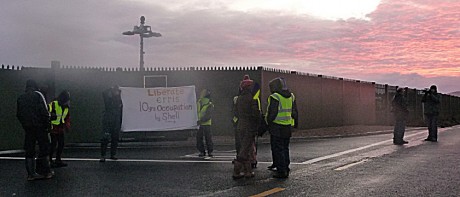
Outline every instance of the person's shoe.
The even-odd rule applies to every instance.
[[[428,138],[423,141],[437,142],[437,139]]]
[[[268,169],[268,170],[272,171],[276,171],[277,169],[277,167],[272,164],[273,165],[271,165],[267,167]]]
[[[100,162],[105,162],[107,160],[103,157],[101,157],[99,161]]]
[[[234,180],[239,179],[244,177],[245,176],[241,174],[241,172],[243,169],[243,164],[240,162],[236,160],[233,160],[233,162],[234,168],[232,177]]]
[[[410,142],[406,141],[402,141],[403,144],[408,144]]]
[[[394,145],[403,145],[405,143],[401,142],[393,142]]]
[[[206,154],[203,152],[198,155],[200,157],[204,157]]]
[[[26,166],[26,169],[28,173],[27,181],[30,181],[44,179],[45,177],[45,176],[38,174],[35,169],[36,169],[36,162],[34,158],[26,158],[25,162]]]
[[[37,173],[32,174],[28,175],[27,180],[27,181],[31,181],[45,179],[46,177]]]
[[[247,178],[251,178],[255,176],[255,174],[252,169],[251,163],[249,162],[245,163],[247,162],[243,163],[243,167],[244,177]]]
[[[50,179],[55,175],[54,171],[52,171],[44,175],[44,179]]]
[[[289,174],[288,172],[276,172],[273,176],[273,178],[277,178],[282,179],[288,178]]]
[[[114,157],[116,156],[111,156],[110,159],[113,160],[117,160],[119,158]]]

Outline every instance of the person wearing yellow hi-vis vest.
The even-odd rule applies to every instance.
[[[197,102],[197,106],[198,118],[197,125],[199,125],[199,128],[197,132],[196,138],[197,142],[196,146],[200,153],[199,154],[200,157],[205,157],[207,149],[208,157],[212,157],[213,148],[213,144],[211,132],[212,118],[212,113],[214,109],[214,106],[211,99],[211,90],[203,89],[200,94],[200,98]],[[206,143],[206,149],[203,141],[203,137]]]
[[[66,163],[62,162],[61,158],[64,146],[64,133],[69,131],[70,127],[70,115],[69,111],[70,101],[70,94],[68,90],[63,90],[55,100],[48,104],[48,108],[50,112],[51,116],[51,130],[50,135],[51,139],[50,154],[49,153],[51,167],[64,167],[68,165]],[[53,162],[53,155],[56,150],[56,158]]]
[[[289,174],[289,167],[290,161],[289,150],[289,146],[291,134],[291,127],[297,127],[298,123],[298,113],[296,103],[296,99],[293,93],[290,92],[284,79],[280,77],[270,80],[269,86],[271,94],[268,99],[268,104],[266,116],[266,120],[271,139],[271,145],[273,161],[273,167],[276,167],[276,173],[272,176],[275,178],[287,178]]]

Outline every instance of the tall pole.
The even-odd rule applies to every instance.
[[[144,71],[144,57],[143,44],[144,46],[143,41],[143,37],[144,36],[140,35],[140,64],[139,62],[140,67],[140,71]]]
[[[156,32],[152,32],[150,26],[144,25],[145,23],[145,18],[146,17],[142,16],[140,18],[140,25],[138,26],[134,26],[133,30],[131,31],[126,31],[121,34],[126,35],[132,35],[139,34],[140,38],[140,58],[139,65],[140,71],[144,71],[144,56],[145,52],[143,50],[144,43],[143,42],[143,38],[156,37],[161,37],[161,34]]]

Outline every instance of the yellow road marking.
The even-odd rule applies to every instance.
[[[249,197],[263,197],[279,192],[285,190],[285,188],[280,188],[276,187],[278,188],[274,188],[270,190],[263,192],[262,193],[251,196]]]

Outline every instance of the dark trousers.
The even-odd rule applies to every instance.
[[[274,136],[272,135],[270,135],[270,144],[272,156],[273,163],[272,164],[273,167],[276,167],[275,155],[275,151],[273,150],[275,150],[274,145],[275,147],[274,140]]]
[[[406,124],[406,122],[404,118],[396,118],[395,120],[394,131],[394,135],[393,142],[398,143],[402,142],[404,137],[405,130]]]
[[[108,122],[103,124],[103,132],[104,130],[103,136],[101,140],[101,156],[104,157],[106,156],[106,153],[109,141],[110,141],[111,145],[111,156],[115,156],[117,152],[118,142],[119,141],[120,125],[118,122],[112,123]]]
[[[283,173],[288,172],[290,163],[289,148],[290,138],[283,138],[272,135],[271,136],[273,162],[274,164],[277,168],[278,172]]]
[[[196,136],[197,144],[196,143],[197,148],[200,152],[201,153],[205,153],[205,152],[207,148],[208,154],[209,154],[213,152],[213,143],[212,139],[211,130],[210,126],[206,125],[200,125],[200,127],[198,131]],[[206,149],[203,141],[203,137],[206,143]]]
[[[30,127],[32,128],[24,128],[25,132],[25,139],[24,143],[25,157],[28,158],[35,158],[36,154],[35,148],[37,141],[39,147],[38,158],[48,157],[49,153],[49,141],[48,134],[46,130],[47,129],[36,128]]]
[[[58,134],[52,133],[50,134],[51,138],[50,156],[50,161],[52,161],[53,155],[56,150],[56,160],[59,161],[61,160],[61,156],[64,148],[64,133]],[[56,148],[57,145],[57,150]]]
[[[438,116],[436,115],[426,115],[426,121],[428,129],[428,139],[437,140],[438,128],[437,122],[438,120]]]

